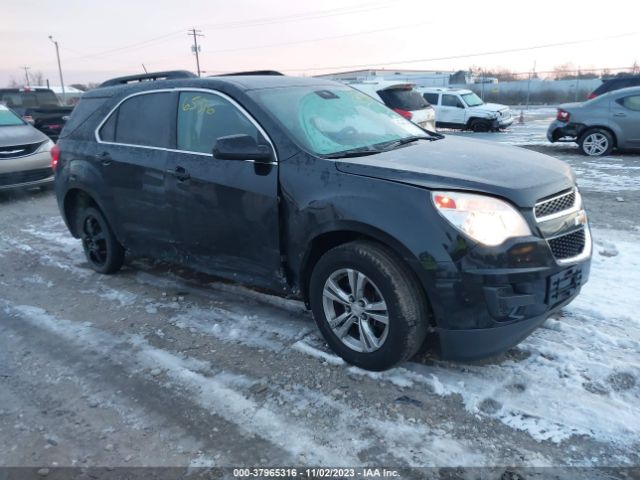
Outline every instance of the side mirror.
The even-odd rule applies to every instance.
[[[271,147],[267,145],[259,145],[252,136],[245,134],[239,134],[220,137],[217,139],[213,148],[213,156],[218,159],[225,160],[253,160],[257,162],[269,162],[272,158],[272,154]]]

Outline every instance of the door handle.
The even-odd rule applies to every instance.
[[[615,112],[614,117],[625,117],[627,116],[626,113],[625,113],[619,112],[621,113],[616,113]]]
[[[103,166],[107,166],[111,164],[112,163],[112,159],[109,153],[107,152],[103,152],[99,154],[96,154],[95,158],[100,161]]]
[[[176,178],[180,181],[185,181],[190,179],[191,177],[189,173],[184,167],[178,166],[174,169],[168,169],[166,173],[170,174]]]

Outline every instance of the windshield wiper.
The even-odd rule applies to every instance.
[[[338,152],[333,154],[325,155],[324,158],[332,159],[360,157],[364,156],[377,154],[382,152],[383,150],[367,148],[365,149],[357,148],[359,149],[345,150],[347,151]]]
[[[418,136],[412,136],[385,143],[383,149],[383,151],[393,150],[401,146],[421,140],[425,140],[432,141],[439,139],[439,137],[431,136],[425,136],[422,135]]]

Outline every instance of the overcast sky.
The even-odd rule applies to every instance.
[[[195,60],[190,50],[192,40],[187,34],[187,28],[201,28],[201,68],[210,73],[256,69],[277,69],[291,74],[310,75],[332,71],[357,69],[362,65],[392,69],[466,69],[472,66],[503,67],[522,72],[530,70],[535,62],[538,71],[550,70],[566,61],[583,68],[626,67],[640,60],[640,1],[581,1],[561,0],[525,1],[331,0],[302,1],[288,0],[152,0],[3,0],[0,9],[0,87],[11,79],[24,79],[24,65],[42,73],[55,85],[59,84],[54,47],[47,37],[52,34],[59,43],[65,84],[102,81],[110,76],[141,72],[143,62],[148,70],[185,69],[195,70]],[[561,46],[479,56],[467,55],[572,42]]]

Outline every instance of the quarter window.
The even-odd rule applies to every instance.
[[[123,102],[102,127],[100,131],[101,140],[125,144],[166,148],[172,148],[172,128],[175,109],[175,101],[170,93],[161,92],[134,96]]]
[[[177,148],[181,150],[205,153],[211,153],[216,140],[221,137],[239,134],[246,134],[255,138],[257,142],[260,142],[258,129],[236,106],[224,98],[218,95],[199,92],[182,92],[179,98],[177,121]]]
[[[617,100],[621,105],[631,110],[640,111],[640,95],[635,95],[633,96],[628,96]]]
[[[423,95],[426,100],[432,105],[438,105],[438,94],[436,93],[424,93]]]

